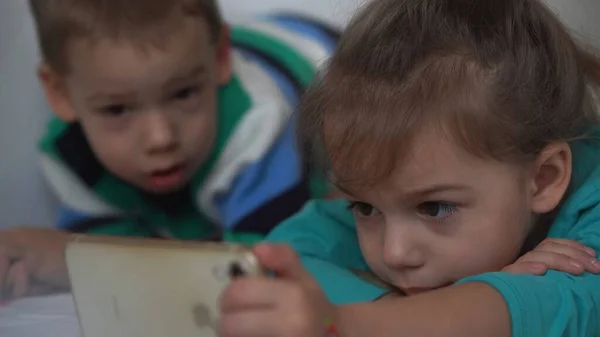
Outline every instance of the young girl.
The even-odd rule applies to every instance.
[[[334,182],[350,201],[315,202],[272,232],[270,240],[291,244],[317,282],[301,267],[292,250],[283,246],[260,246],[255,251],[262,263],[280,276],[275,279],[247,279],[234,282],[222,296],[221,336],[320,336],[328,328],[331,336],[600,336],[600,278],[594,251],[573,253],[568,240],[600,250],[600,141],[594,92],[600,83],[600,63],[596,57],[580,48],[549,9],[538,0],[376,0],[366,6],[348,27],[326,72],[308,93],[302,108],[303,141],[326,166]],[[578,275],[552,270],[534,275],[507,273],[502,267],[536,260],[550,265],[577,253],[589,271]],[[397,297],[354,276],[352,269],[368,270],[411,297]],[[335,306],[331,303],[368,302]]]

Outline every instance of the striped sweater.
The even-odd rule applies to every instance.
[[[163,196],[149,195],[120,180],[105,169],[94,155],[79,123],[66,123],[54,118],[49,122],[47,132],[40,142],[42,171],[61,202],[62,206],[57,227],[73,232],[128,236],[173,238],[188,240],[220,240],[250,243],[260,240],[276,225],[299,210],[311,198],[324,196],[328,188],[323,177],[310,170],[297,150],[295,142],[296,117],[293,111],[303,91],[315,75],[318,68],[332,53],[339,35],[336,30],[312,19],[291,14],[277,14],[234,24],[231,28],[234,77],[218,92],[219,120],[216,144],[212,155],[192,179],[188,187],[176,193]]]

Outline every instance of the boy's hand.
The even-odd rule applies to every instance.
[[[324,335],[327,327],[328,320],[333,319],[336,313],[336,309],[327,299],[317,283],[301,265],[298,258],[291,248],[281,245],[262,245],[255,248],[254,252],[262,265],[266,268],[276,273],[277,278],[242,278],[233,282],[222,294],[220,303],[221,311],[221,317],[219,325],[219,337],[318,337]]]
[[[64,254],[65,247],[69,239],[69,234],[52,229],[30,228],[16,228],[0,231],[0,303],[5,303],[22,297],[40,295],[68,289],[69,283]]]
[[[504,268],[503,271],[518,274],[528,274],[541,275],[545,274],[547,270],[556,270],[576,275],[580,275],[586,272],[596,274],[600,273],[600,263],[596,258],[596,252],[592,249],[578,242],[564,239],[554,239],[550,238],[545,240],[534,249],[521,257],[515,263]]]

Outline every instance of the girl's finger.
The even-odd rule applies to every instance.
[[[587,271],[591,273],[600,273],[600,262],[596,258],[591,256],[585,251],[575,247],[571,245],[567,245],[560,243],[553,243],[551,244],[541,245],[532,252],[542,252],[553,253],[567,256],[579,264]],[[555,269],[551,265],[549,269]]]
[[[581,243],[577,241],[566,239],[559,239],[551,238],[543,241],[538,247],[541,248],[545,246],[559,245],[571,247],[583,251],[592,257],[597,258],[597,252],[592,248],[588,247]]]
[[[569,273],[575,275],[580,275],[584,273],[585,267],[580,263],[569,256],[553,252],[537,251],[532,251],[521,258],[516,262],[519,263],[532,262],[545,264],[549,270],[555,270],[564,272]]]
[[[294,250],[287,245],[262,244],[256,246],[253,251],[262,266],[267,269],[274,272],[279,277],[300,281],[311,278],[302,265],[299,258]]]
[[[290,299],[291,294],[296,286],[291,282],[279,279],[259,278],[242,278],[232,282],[230,286],[225,289],[221,295],[219,305],[222,312],[232,312],[253,309],[263,309],[276,308],[281,301]]]
[[[277,311],[266,309],[261,310],[246,311],[227,313],[221,316],[219,320],[217,329],[219,337],[266,337],[285,336],[285,331],[279,326],[285,322],[286,317],[278,317]]]
[[[504,268],[503,271],[504,272],[515,274],[521,274],[540,275],[544,275],[548,269],[547,264],[536,262],[521,262],[517,261],[517,262]]]

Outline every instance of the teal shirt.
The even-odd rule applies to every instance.
[[[600,275],[585,274],[580,277],[550,270],[545,276],[515,275],[501,272],[484,274],[467,278],[458,283],[483,282],[493,287],[502,294],[508,306],[512,322],[512,337],[558,336],[600,336]],[[316,278],[331,301],[337,304],[371,301],[386,293],[383,289],[356,276],[350,269],[369,271],[359,248],[353,217],[347,209],[347,201],[336,200],[332,201],[315,201],[306,206],[300,213],[284,222],[271,233],[267,240],[287,243],[296,249],[306,267]],[[568,198],[561,208],[549,232],[550,237],[576,240],[600,252],[600,127],[593,127],[591,136],[587,139],[575,141],[571,145],[573,156],[573,169]]]

